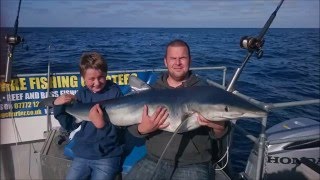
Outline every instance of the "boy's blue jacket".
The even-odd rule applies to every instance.
[[[106,125],[102,128],[99,129],[94,126],[92,122],[88,121],[81,121],[81,130],[76,133],[74,137],[75,143],[74,147],[72,149],[76,157],[88,159],[98,159],[119,156],[121,156],[123,152],[123,148],[119,140],[119,127],[114,126],[106,119]],[[122,96],[121,90],[118,86],[111,81],[107,81],[107,83],[104,89],[98,93],[94,93],[86,87],[81,88],[76,94],[77,101],[81,103],[99,102],[100,101],[116,98]],[[59,122],[62,127],[68,131],[71,131],[77,128],[78,124],[75,123],[75,119],[70,115],[66,113],[64,105],[58,105],[54,107],[54,116]]]

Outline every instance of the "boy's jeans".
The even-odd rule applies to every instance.
[[[91,160],[75,157],[70,168],[66,178],[68,180],[90,179],[95,180],[95,179],[100,180],[100,179],[107,180],[114,180],[117,174],[121,172],[122,167],[121,166],[121,158],[119,157],[106,158],[106,159]]]

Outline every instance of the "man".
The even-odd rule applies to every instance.
[[[156,171],[155,172],[156,165],[162,153],[173,133],[160,130],[170,125],[164,122],[168,116],[167,110],[162,107],[158,107],[156,111],[150,116],[148,114],[148,108],[146,105],[143,112],[142,119],[140,124],[129,127],[129,131],[136,136],[146,138],[147,155],[134,166],[125,179],[143,179],[147,180],[154,179],[179,179],[183,180],[190,179],[214,179],[214,170],[212,164],[212,159],[218,154],[218,150],[215,139],[221,137],[225,132],[225,122],[213,122],[206,119],[198,113],[198,121],[201,126],[195,130],[183,133],[176,134],[172,141]],[[155,84],[153,88],[168,89],[206,85],[206,82],[200,79],[189,70],[191,61],[190,49],[186,42],[178,39],[171,42],[167,45],[166,52],[164,59],[164,63],[168,70]],[[192,96],[197,94],[189,94]]]

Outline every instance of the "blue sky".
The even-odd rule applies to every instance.
[[[116,1],[102,0],[22,0],[19,22],[19,26],[24,27],[191,27],[195,28],[204,27],[237,27],[241,28],[252,27],[261,28],[278,5],[281,0],[234,0],[186,1],[178,0],[174,1],[164,0],[146,0],[142,1],[134,0],[129,1],[121,0]],[[319,0],[285,0],[277,15],[271,27],[278,28],[319,28]],[[12,27],[17,14],[18,0],[1,0],[1,26]]]

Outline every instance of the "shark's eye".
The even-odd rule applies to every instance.
[[[228,106],[225,106],[225,111],[228,112],[229,110]]]

